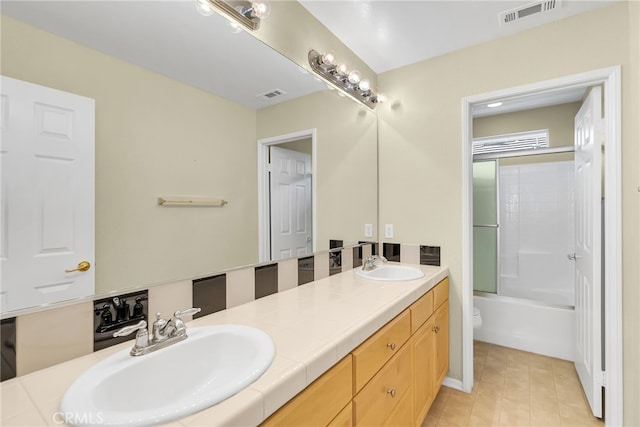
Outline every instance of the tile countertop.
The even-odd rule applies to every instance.
[[[276,347],[276,353],[273,363],[261,377],[247,388],[217,405],[167,425],[178,426],[222,425],[227,426],[256,426],[384,325],[448,275],[448,267],[417,266],[425,272],[425,278],[411,281],[389,282],[365,280],[357,276],[354,269],[272,295],[189,322],[188,327],[228,324],[238,324],[256,327],[270,335]],[[2,403],[1,426],[36,426],[61,425],[60,414],[56,415],[61,398],[68,387],[80,374],[94,364],[116,352],[131,347],[132,341],[124,343],[39,371],[3,382],[0,386]]]

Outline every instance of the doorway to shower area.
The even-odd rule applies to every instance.
[[[463,212],[463,302],[464,307],[463,340],[463,389],[470,392],[474,382],[473,341],[483,341],[572,361],[594,417],[605,416],[607,425],[622,425],[621,249],[620,100],[620,67],[612,67],[546,81],[467,97],[463,99]],[[532,218],[523,217],[525,200],[532,194],[510,191],[504,184],[516,175],[519,189],[527,182],[529,172],[523,165],[560,162],[573,161],[573,228],[575,240],[567,252],[545,263],[534,263],[533,259],[546,257],[544,250],[524,247],[525,240],[545,244],[559,238],[561,227],[551,222],[550,211],[537,216],[552,199],[549,194],[534,210],[536,214],[525,231],[522,224]],[[515,150],[499,149],[477,155],[477,139],[513,132],[524,132],[524,129],[549,129],[549,144]],[[574,265],[574,293],[566,293],[553,284],[558,272],[554,263],[566,260]],[[474,180],[474,162],[495,160],[493,173],[494,185]],[[473,204],[493,187],[495,217],[482,218]],[[503,296],[515,287],[521,292],[525,283],[536,284],[525,295]],[[539,169],[533,171],[535,181],[544,181],[554,173],[549,170]],[[555,231],[552,236],[538,235],[537,221]],[[482,276],[489,277],[493,269],[495,290],[484,287]],[[492,229],[496,232],[484,243],[478,229]],[[480,309],[482,320],[479,328],[475,318],[473,306]],[[552,202],[558,205],[572,200],[555,195]],[[526,271],[539,275],[532,280],[520,280]],[[519,230],[518,238],[505,236],[508,228]],[[516,171],[506,171],[516,157],[520,157]],[[560,150],[571,158],[551,159],[546,154],[556,156]],[[546,298],[552,286],[554,302]],[[567,305],[565,295],[574,300],[574,305]],[[509,222],[509,212],[519,220]],[[514,143],[524,142],[522,138],[512,138]]]
[[[556,128],[487,136],[474,139],[473,186],[473,260],[474,306],[481,311],[482,326],[474,331],[474,339],[545,355],[573,361],[575,356],[576,326],[575,297],[575,263],[572,258],[575,251],[575,171],[573,137],[573,123],[566,123],[567,131],[562,135]],[[547,117],[561,112],[572,118],[579,107],[577,103],[543,113]],[[549,147],[550,133],[554,134],[556,146]],[[482,123],[477,120],[478,128],[482,129]],[[558,138],[564,144],[558,146]]]

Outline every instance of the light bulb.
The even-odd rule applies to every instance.
[[[376,95],[376,102],[378,103],[382,103],[386,102],[387,99],[385,95],[381,93]]]
[[[370,81],[367,79],[362,79],[359,84],[358,86],[361,91],[364,92],[368,92],[370,89]]]
[[[356,84],[360,82],[361,78],[361,73],[355,69],[348,74],[348,81],[353,84]]]
[[[207,0],[195,0],[195,3],[196,9],[201,15],[205,16],[209,16],[213,14],[214,10],[211,6]]]
[[[261,19],[269,16],[271,9],[269,3],[266,1],[254,1],[256,2],[252,2],[251,7],[253,11],[252,14],[253,16]]]
[[[348,75],[348,69],[346,64],[340,64],[338,65],[337,65],[335,70],[336,74],[340,76],[344,76]]]
[[[331,66],[335,65],[336,58],[335,57],[335,53],[331,51],[325,53],[320,57],[320,61],[321,65],[327,66]]]

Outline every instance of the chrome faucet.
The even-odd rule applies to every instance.
[[[372,270],[376,268],[376,261],[380,261],[386,264],[387,260],[384,256],[375,255],[374,255],[366,257],[363,261],[362,270],[364,271],[368,271]]]
[[[152,326],[152,336],[150,340],[147,328],[147,322],[142,320],[135,325],[125,327],[115,332],[112,336],[116,337],[129,335],[137,331],[134,345],[129,353],[133,356],[139,356],[147,354],[183,340],[187,338],[186,326],[181,316],[192,315],[201,311],[201,308],[191,308],[180,311],[176,311],[170,320],[163,319],[160,313],[156,313],[156,319]]]

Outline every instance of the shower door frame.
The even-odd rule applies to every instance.
[[[495,253],[496,259],[495,265],[496,271],[496,288],[495,295],[500,295],[500,270],[501,266],[500,259],[500,251],[501,247],[500,242],[501,235],[500,228],[500,195],[499,190],[500,186],[499,169],[499,158],[494,157],[490,158],[485,158],[473,159],[472,163],[479,162],[494,162],[496,201],[495,211],[496,215],[495,225],[487,224],[475,224],[475,220],[473,226],[473,227],[494,228],[496,229],[496,249]]]
[[[607,237],[603,246],[605,275],[603,328],[605,335],[604,343],[605,365],[604,391],[606,403],[604,415],[606,425],[623,425],[623,358],[622,335],[622,259],[621,156],[621,65],[610,67],[539,82],[466,97],[462,98],[462,132],[461,145],[462,157],[462,257],[462,355],[463,369],[461,382],[449,381],[449,385],[470,393],[473,385],[473,282],[472,177],[472,106],[544,92],[555,91],[573,87],[604,86],[605,134],[604,182],[606,196],[604,205],[605,215],[604,230]]]

